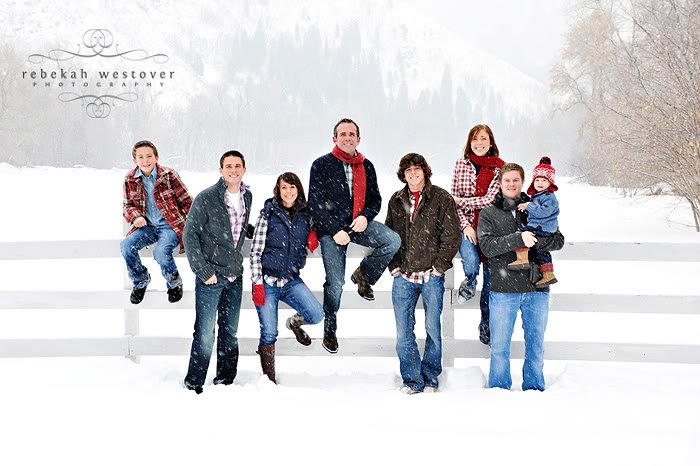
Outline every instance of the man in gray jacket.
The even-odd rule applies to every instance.
[[[401,159],[397,173],[399,180],[407,184],[394,194],[389,202],[385,225],[395,231],[401,239],[401,247],[389,262],[389,269],[394,277],[392,288],[392,301],[395,314],[397,333],[396,347],[403,384],[400,391],[407,394],[434,392],[438,389],[438,377],[442,371],[441,318],[443,304],[445,272],[452,267],[452,261],[460,245],[460,226],[455,203],[450,193],[430,183],[431,169],[423,156],[410,152]],[[415,310],[420,295],[424,303],[426,339],[424,355],[421,359],[414,332]]]
[[[252,200],[252,195],[248,186],[241,180],[246,170],[244,157],[239,151],[227,151],[220,159],[220,180],[214,185],[202,191],[195,199],[186,222],[183,239],[189,264],[196,276],[195,293],[196,317],[188,371],[184,383],[186,388],[193,390],[198,394],[202,392],[214,342],[215,326],[218,320],[219,328],[217,342],[217,369],[214,384],[232,384],[237,372],[238,350],[237,330],[241,305],[243,261],[241,251],[246,233]]]
[[[478,241],[484,254],[488,257],[491,271],[491,285],[489,301],[491,342],[491,354],[488,386],[510,390],[512,383],[510,368],[510,345],[518,310],[521,311],[525,342],[525,354],[522,389],[543,391],[546,387],[543,374],[544,354],[544,334],[548,318],[549,302],[549,287],[535,288],[535,282],[540,279],[538,266],[517,270],[508,270],[508,264],[516,259],[516,248],[530,248],[530,255],[535,250],[552,251],[562,249],[565,239],[558,230],[550,236],[536,236],[532,231],[522,231],[527,222],[527,214],[517,209],[518,204],[529,201],[529,197],[523,192],[524,170],[520,165],[510,163],[503,166],[498,175],[502,191],[496,195],[494,204],[481,211],[477,231]]]

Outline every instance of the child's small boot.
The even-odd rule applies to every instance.
[[[542,277],[539,281],[535,283],[535,288],[544,288],[550,285],[557,283],[557,280],[553,272],[553,263],[540,264],[540,270],[542,273]]]
[[[522,270],[529,269],[530,265],[528,257],[529,248],[517,248],[516,251],[516,260],[508,264],[507,267],[510,270]]]

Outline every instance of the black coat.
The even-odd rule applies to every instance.
[[[515,248],[525,248],[520,229],[527,224],[527,215],[517,210],[517,205],[529,201],[529,197],[522,192],[520,199],[516,201],[505,199],[502,194],[498,192],[494,204],[482,210],[480,214],[477,233],[478,243],[483,253],[487,257],[490,270],[491,282],[490,291],[497,292],[522,293],[539,291],[548,292],[549,288],[535,288],[534,283],[541,276],[537,265],[530,259],[530,270],[508,270],[507,264],[516,260]],[[559,250],[563,248],[565,239],[558,229],[553,235],[544,237],[537,236],[538,241],[530,251],[531,256],[534,249],[549,251]]]
[[[334,235],[341,230],[350,231],[349,226],[352,222],[353,202],[342,162],[329,153],[315,160],[311,168],[309,186],[308,206],[314,221],[314,227],[319,235]],[[381,197],[378,187],[376,173],[372,163],[366,158],[364,162],[366,181],[365,208],[359,213],[367,218],[368,222],[373,220],[379,212],[381,207]]]

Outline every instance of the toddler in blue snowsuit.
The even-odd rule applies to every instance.
[[[554,193],[558,188],[554,183],[555,171],[551,164],[551,159],[544,155],[533,171],[533,180],[526,193],[531,196],[531,201],[519,204],[517,209],[521,212],[527,211],[527,224],[526,231],[531,231],[538,236],[549,236],[558,230],[559,203]],[[534,250],[533,258],[542,273],[542,278],[534,284],[536,288],[542,288],[558,282],[554,274],[551,254],[546,251]],[[528,248],[516,249],[517,260],[509,264],[507,268],[516,270],[529,267]]]

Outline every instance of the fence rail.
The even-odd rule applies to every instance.
[[[149,291],[141,304],[134,306],[129,303],[129,289],[110,291],[0,291],[0,310],[35,309],[49,309],[58,312],[67,309],[119,309],[124,311],[124,336],[111,338],[11,339],[0,340],[0,357],[121,356],[137,361],[140,356],[189,354],[191,338],[140,335],[140,310],[181,308],[191,310],[194,306],[194,293],[187,290],[179,303],[169,304],[163,292]],[[633,362],[700,363],[700,345],[582,342],[556,342],[545,342],[545,358],[552,360],[579,360]],[[677,296],[591,294],[567,294],[551,293],[550,311],[577,312],[667,314],[700,314],[700,296],[693,295]],[[613,243],[581,242],[568,244],[556,256],[556,260],[700,262],[700,243]],[[15,260],[31,260],[113,258],[120,257],[118,240],[85,240],[0,243],[0,262],[6,265]],[[443,315],[443,361],[445,366],[453,366],[455,358],[489,358],[488,348],[476,340],[455,338],[455,313],[463,309],[478,309],[478,296],[464,305],[457,304],[454,276],[451,271],[447,276]],[[341,356],[395,357],[394,337],[354,337],[340,339]],[[375,301],[365,301],[355,293],[345,292],[342,299],[342,309],[388,309],[392,308],[390,291],[376,290]],[[279,338],[276,349],[278,355],[328,356],[318,343],[302,350],[293,338]],[[240,355],[254,355],[258,342],[257,338],[239,338]],[[361,258],[366,254],[365,248],[351,244],[347,257]],[[521,358],[524,353],[523,343],[514,341],[511,349],[513,356]],[[249,292],[244,292],[241,309],[255,310]],[[248,254],[249,244],[247,240],[243,253]],[[318,250],[310,258],[321,258]],[[323,292],[317,291],[315,295],[321,300]]]

